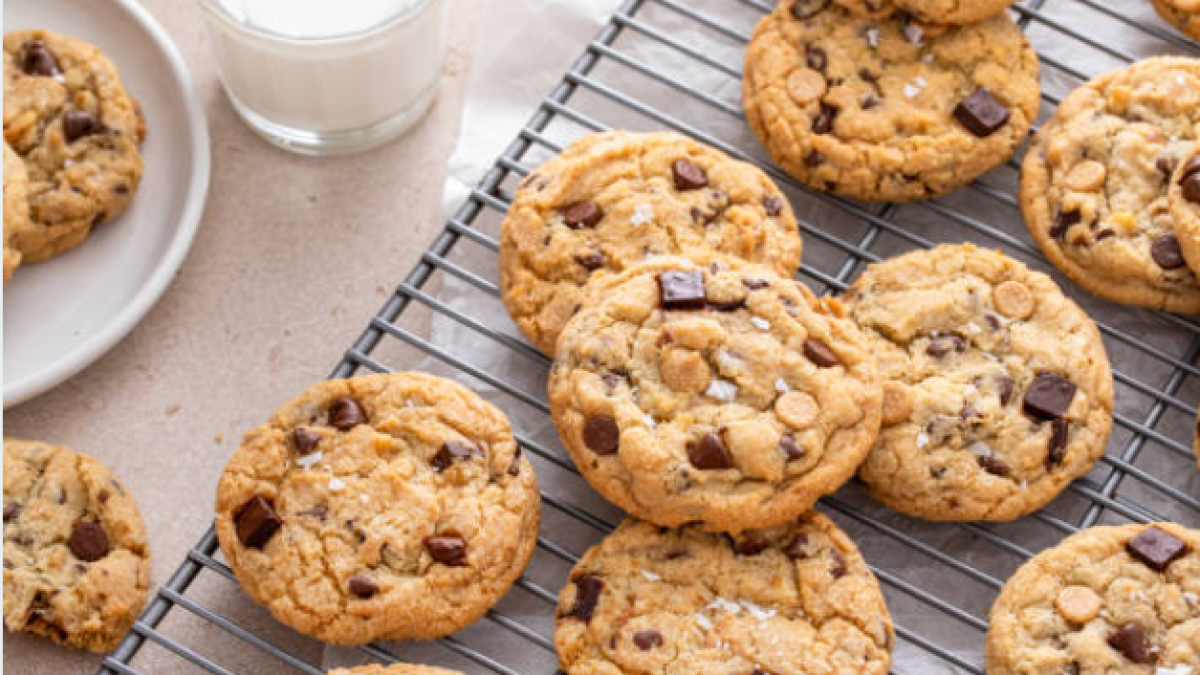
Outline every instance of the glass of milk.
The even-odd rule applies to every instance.
[[[206,17],[221,78],[234,108],[250,127],[275,145],[300,153],[322,155],[355,152],[375,147],[404,133],[422,117],[432,104],[439,82],[445,39],[445,0],[198,0]]]

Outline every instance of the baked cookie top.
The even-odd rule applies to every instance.
[[[1018,27],[1005,15],[960,27],[916,23],[899,12],[885,18],[865,18],[831,2],[784,0],[757,26],[744,58],[743,103],[750,126],[785,171],[814,188],[868,200],[901,201],[936,197],[968,182],[1005,161],[1028,132],[1039,105],[1038,57]]]
[[[1020,194],[1026,225],[1048,259],[1074,280],[1093,293],[1116,302],[1186,313],[1200,312],[1200,289],[1195,274],[1187,267],[1174,232],[1167,196],[1170,178],[1184,154],[1200,137],[1200,60],[1177,57],[1152,58],[1098,77],[1069,94],[1032,144],[1023,163]]]
[[[922,21],[935,24],[967,24],[984,20],[1000,13],[1013,4],[1016,0],[891,0],[902,10]]]
[[[1096,326],[1048,277],[999,253],[965,244],[912,252],[869,267],[843,296],[849,315],[865,332],[884,379],[883,428],[859,475],[877,499],[902,512],[932,520],[1012,520],[1044,506],[1077,477],[1086,473],[1105,448],[1112,426],[1113,384],[1108,359]]]
[[[1200,272],[1200,143],[1185,155],[1179,163],[1168,187],[1168,206],[1172,227],[1185,260],[1193,272]]]
[[[1200,40],[1200,0],[1154,0],[1154,6],[1162,17],[1186,35],[1194,39]]]
[[[986,648],[987,671],[991,675],[1023,675],[1031,673],[1121,673],[1155,675],[1186,675],[1200,670],[1200,533],[1175,524],[1160,523],[1151,525],[1105,526],[1084,530],[1032,558],[1006,583],[992,609]]]
[[[390,665],[378,665],[374,664],[350,668],[336,669],[328,672],[327,675],[462,675],[455,671],[429,666],[414,664],[397,663]]]
[[[3,148],[3,281],[7,282],[21,262],[22,256],[14,241],[18,233],[27,232],[30,228],[28,197],[28,175],[23,162],[5,142]]]
[[[95,459],[63,447],[8,438],[4,439],[4,570],[4,623],[7,630],[32,632],[73,648],[105,653],[115,648],[142,610],[151,581],[151,565],[145,528],[136,504],[109,469]]]
[[[582,557],[560,595],[554,641],[561,668],[569,675],[608,673],[643,673],[649,675],[684,673],[826,673],[844,675],[882,675],[888,672],[893,642],[892,623],[878,584],[852,541],[824,516],[814,510],[799,521],[775,528],[744,533],[736,539],[690,527],[670,531],[631,518]]]
[[[377,639],[434,639],[468,625],[493,605],[523,571],[536,543],[541,503],[532,466],[520,453],[504,414],[459,384],[427,374],[411,372],[371,375],[316,384],[279,409],[268,423],[249,432],[225,468],[217,490],[216,527],[222,550],[246,591],[284,624],[333,644],[361,644]]]
[[[710,530],[732,531],[789,522],[850,478],[866,453],[879,428],[881,392],[879,375],[862,334],[848,321],[831,315],[799,281],[780,279],[761,266],[719,263],[706,267],[680,258],[653,262],[595,282],[582,309],[563,331],[547,388],[557,431],[584,476],[602,495],[635,516],[669,527],[697,521]]]
[[[95,47],[85,42],[40,29],[12,32],[4,36],[4,88],[3,117],[5,141],[24,159],[29,175],[30,218],[35,227],[17,240],[27,262],[42,261],[80,243],[94,226],[115,217],[129,205],[143,172],[138,146],[144,134],[144,125],[131,98],[126,93],[114,64]]]
[[[701,259],[716,251],[765,264],[783,276],[793,276],[800,264],[802,243],[788,200],[761,170],[673,132],[637,133],[618,131],[584,137],[528,175],[517,191],[503,225],[500,258],[504,302],[517,326],[543,353],[552,354],[559,331],[580,305],[583,285],[598,271],[618,272],[654,256],[678,254]]]

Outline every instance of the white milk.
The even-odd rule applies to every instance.
[[[293,150],[318,154],[355,151],[375,146],[406,131],[425,113],[435,96],[444,49],[445,0],[200,0],[209,20],[210,33],[222,78],[234,106],[251,127],[275,143]]]

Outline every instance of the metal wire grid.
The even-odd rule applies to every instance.
[[[360,649],[365,660],[391,662],[403,657],[454,666],[468,672],[515,674],[554,671],[553,614],[558,589],[580,553],[619,522],[620,514],[587,491],[545,421],[548,410],[542,386],[549,361],[515,335],[502,317],[495,267],[498,227],[516,182],[576,135],[611,128],[673,128],[759,165],[785,187],[801,219],[807,249],[801,277],[819,291],[840,292],[866,264],[902,250],[967,239],[998,246],[1036,266],[1046,267],[1022,227],[1014,190],[1017,160],[959,193],[935,202],[875,207],[808,191],[763,160],[762,150],[740,130],[744,121],[736,95],[741,51],[755,22],[771,9],[768,0],[627,0],[581,55],[332,372],[335,378],[424,358],[424,368],[467,378],[514,417],[520,442],[542,477],[546,525],[533,563],[514,589],[480,624],[428,646],[369,645]],[[854,536],[870,561],[886,555],[893,564],[874,567],[898,624],[896,673],[983,673],[981,650],[988,606],[1005,578],[1032,553],[1081,528],[1100,523],[1173,520],[1194,526],[1200,522],[1200,494],[1189,443],[1196,408],[1184,400],[1200,398],[1200,326],[1188,317],[1108,306],[1066,283],[1064,287],[1097,319],[1115,365],[1118,407],[1114,438],[1097,468],[1047,509],[1014,524],[934,525],[911,520],[873,504],[854,484],[822,502],[823,509]],[[158,594],[121,646],[103,664],[100,673],[140,674],[136,660],[151,646],[177,658],[180,668],[222,675],[234,674],[225,654],[205,654],[186,644],[194,627],[217,630],[278,659],[282,669],[317,675],[323,670],[281,647],[259,627],[248,627],[202,600],[196,586],[217,584],[219,593],[236,596],[236,578],[219,557],[215,533],[210,529]],[[1041,52],[1046,108],[1089,76],[1063,61],[1087,49],[1091,64],[1110,59],[1114,67],[1154,53],[1200,54],[1200,46],[1151,21],[1130,19],[1135,0],[1032,0],[1012,10]],[[699,86],[688,81],[696,72],[726,77],[728,88]],[[1129,39],[1113,41],[1102,36],[1106,21]],[[420,337],[431,325],[442,333],[437,339]],[[651,104],[665,92],[672,105]]]

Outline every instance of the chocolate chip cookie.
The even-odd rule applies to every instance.
[[[28,176],[23,162],[5,142],[3,148],[3,282],[7,282],[21,262],[22,255],[14,241],[18,233],[24,233],[30,230],[28,199]]]
[[[351,668],[337,669],[328,672],[327,675],[462,675],[454,671],[423,665],[398,663],[390,665],[369,665]]]
[[[559,331],[580,306],[583,285],[598,271],[618,272],[654,256],[671,255],[706,258],[716,251],[768,265],[780,275],[792,276],[799,267],[802,246],[790,204],[768,177],[757,168],[674,133],[609,132],[584,137],[531,173],[520,185],[504,222],[500,254],[503,298],[511,317],[526,337],[543,352],[552,354]]]
[[[1104,526],[1083,530],[1031,559],[1006,583],[992,609],[986,649],[988,675],[1024,675],[1034,673],[1121,673],[1155,675],[1194,675],[1200,671],[1200,533],[1169,522],[1148,525]]]
[[[541,503],[532,466],[521,454],[504,414],[459,384],[425,373],[376,374],[315,384],[278,410],[268,423],[249,432],[221,475],[216,502],[216,526],[221,548],[247,593],[286,625],[334,644],[361,644],[378,639],[433,639],[467,626],[498,601],[525,568],[537,540]]]
[[[697,521],[710,530],[729,531],[772,526],[791,521],[851,477],[869,449],[880,424],[881,387],[878,372],[863,336],[851,323],[830,313],[800,282],[780,278],[761,266],[716,263],[710,267],[679,259],[665,259],[596,281],[583,308],[563,331],[548,386],[551,409],[561,439],[586,479],[605,497],[635,516],[669,527]]]
[[[999,14],[1013,4],[1016,0],[891,0],[901,9],[919,20],[934,24],[967,24],[985,20]]]
[[[1172,176],[1183,157],[1200,138],[1200,60],[1177,57],[1152,58],[1100,76],[1069,94],[1032,144],[1023,163],[1020,199],[1028,229],[1050,261],[1086,289],[1111,301],[1183,313],[1200,313],[1200,283],[1187,265],[1174,229],[1167,194]]]
[[[1098,328],[1045,276],[999,253],[965,244],[909,253],[870,267],[843,296],[849,316],[865,331],[884,378],[883,427],[859,474],[875,498],[904,513],[932,520],[1013,520],[1047,504],[1075,478],[1086,473],[1104,451],[1112,426],[1113,380]]]
[[[670,531],[631,518],[587,553],[574,568],[560,598],[554,639],[561,669],[569,675],[635,673],[650,675],[685,673],[825,673],[831,675],[883,675],[888,672],[894,638],[891,619],[876,581],[854,544],[829,520],[814,510],[797,522],[769,529],[746,532],[737,537],[708,533],[692,526]]]
[[[743,104],[751,128],[785,172],[814,188],[867,200],[902,201],[937,197],[969,182],[1007,160],[1026,135],[1037,113],[1039,100],[1038,57],[1023,34],[1006,14],[963,26],[942,26],[918,23],[900,12],[884,18],[864,18],[837,4],[818,0],[784,0],[758,24],[746,53],[743,81]]]
[[[1200,144],[1197,148],[1185,155],[1175,172],[1168,188],[1168,203],[1173,230],[1184,258],[1194,273],[1200,273]]]
[[[1200,40],[1200,0],[1153,0],[1155,8],[1162,17],[1184,34],[1194,39]]]
[[[108,468],[95,459],[63,447],[6,438],[4,442],[4,566],[4,623],[7,630],[32,632],[72,648],[104,653],[115,648],[142,610],[151,581],[151,566],[145,527],[135,502]]]
[[[136,106],[123,87],[115,65],[95,47],[82,41],[40,29],[12,32],[4,36],[4,94],[3,111],[4,139],[24,161],[29,174],[28,200],[33,229],[15,238],[26,262],[40,262],[79,245],[94,227],[115,217],[130,204],[144,169],[138,146],[145,130]]]

